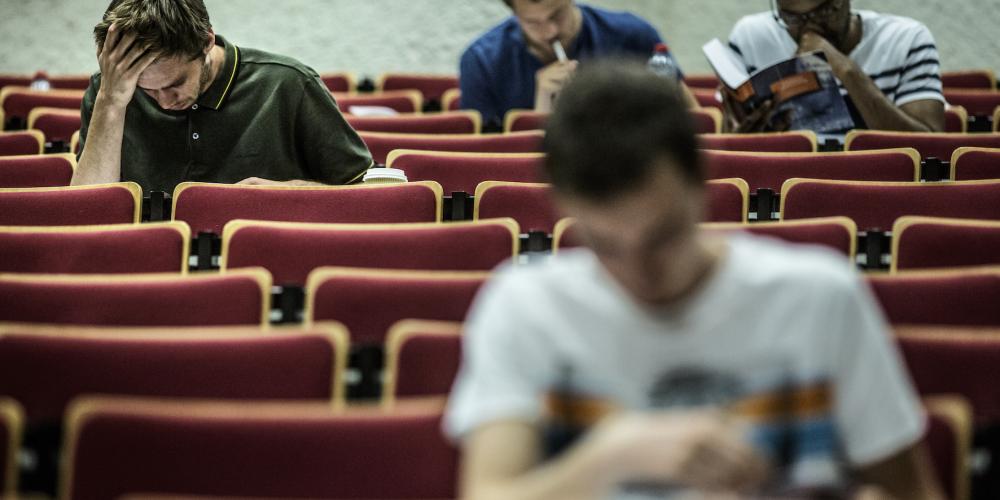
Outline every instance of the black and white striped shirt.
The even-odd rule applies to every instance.
[[[940,62],[934,38],[925,25],[913,19],[865,10],[858,10],[862,23],[862,39],[849,56],[895,105],[900,106],[911,102],[930,99],[945,102],[940,75]],[[730,46],[741,58],[749,73],[791,57],[797,52],[797,45],[788,32],[777,23],[770,11],[744,17],[736,23],[729,37]],[[846,91],[841,83],[841,92],[846,95]]]

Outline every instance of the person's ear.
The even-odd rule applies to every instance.
[[[216,37],[213,29],[210,28],[208,34],[207,42],[205,47],[203,51],[204,55],[207,56],[215,45]]]

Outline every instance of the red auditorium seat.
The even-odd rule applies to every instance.
[[[748,217],[749,191],[748,185],[743,179],[718,179],[710,180],[705,183],[707,209],[706,222],[746,222]]]
[[[64,187],[22,188],[0,188],[0,225],[81,225],[135,223],[140,222],[142,193],[140,185],[130,182]]]
[[[404,73],[387,73],[380,76],[376,84],[376,89],[380,91],[413,90],[419,91],[424,100],[440,102],[444,93],[448,90],[459,88],[459,81],[457,75],[439,75]]]
[[[429,134],[478,134],[481,130],[481,117],[477,111],[452,111],[451,112],[387,116],[366,116],[344,115],[347,121],[356,131]]]
[[[825,246],[833,249],[847,256],[850,262],[854,262],[857,244],[856,240],[857,232],[856,226],[851,219],[844,217],[825,217],[827,218],[805,219],[792,221],[766,222],[750,224],[736,223],[705,223],[700,227],[712,231],[731,231],[740,230],[759,235],[775,237],[792,243],[813,244]]]
[[[227,224],[223,233],[222,270],[261,265],[271,272],[276,284],[304,284],[309,273],[316,268],[324,266],[337,266],[432,270],[490,270],[503,261],[517,255],[518,227],[511,218],[490,221],[410,224],[325,224],[237,221]]]
[[[87,74],[79,74],[77,75],[58,75],[46,77],[52,89],[81,90],[86,90],[89,86],[91,78],[91,75]]]
[[[749,193],[747,183],[741,179],[716,179],[705,182],[705,202],[707,206],[706,222],[731,223],[743,223],[747,222],[749,200]],[[567,234],[573,223],[572,219],[563,219],[556,222],[553,229],[553,250],[557,252],[559,248],[563,248],[579,246],[579,242]]]
[[[717,90],[714,88],[700,88],[692,87],[690,90],[695,99],[702,108],[713,108],[722,111],[722,103],[717,100],[716,96]]]
[[[0,326],[0,395],[19,400],[31,424],[58,423],[73,398],[89,394],[175,398],[200,398],[246,400],[301,400],[340,401],[348,348],[347,331],[337,325],[330,324],[302,329],[267,332],[256,327],[178,328],[152,328],[140,329],[118,328],[44,327],[17,325]]]
[[[479,184],[475,190],[474,211],[473,220],[510,217],[517,221],[522,233],[540,231],[550,235],[559,217],[550,197],[550,185],[542,183],[529,183],[494,181],[486,181]]]
[[[956,149],[952,155],[950,164],[951,172],[950,179],[959,181],[966,180],[1000,179],[1000,148],[988,148],[962,147]]]
[[[896,274],[868,274],[867,279],[892,325],[953,325],[978,326],[1000,326],[1000,276],[1000,267],[924,271],[913,271]]]
[[[165,223],[73,226],[0,226],[0,272],[64,274],[109,274],[166,272],[187,273],[190,231],[184,222],[163,222]]]
[[[799,152],[808,153],[817,151],[817,137],[812,131],[794,131],[792,132],[743,134],[699,134],[700,149],[708,149],[738,151],[779,152]]]
[[[19,188],[68,186],[71,182],[76,163],[75,155],[69,154],[52,154],[44,155],[32,154],[34,155],[10,156],[0,156],[0,188]]]
[[[951,133],[966,133],[968,130],[968,113],[964,107],[960,106],[949,106],[945,111],[945,127],[944,132]]]
[[[698,134],[714,134],[721,133],[723,116],[722,112],[717,109],[708,107],[699,109],[689,109],[695,126],[695,132]]]
[[[545,134],[541,131],[528,131],[506,134],[473,135],[465,134],[450,135],[430,134],[400,134],[369,132],[359,132],[359,134],[369,148],[375,161],[383,165],[392,151],[398,149],[410,149],[430,151],[474,152],[491,153],[533,153],[542,152],[542,140]]]
[[[177,492],[204,497],[257,497],[355,499],[419,499],[456,497],[458,452],[441,434],[441,403],[398,403],[389,408],[358,408],[339,411],[323,404],[297,404],[195,403],[113,400],[84,400],[72,408],[68,420],[63,499],[118,498],[130,492]]]
[[[971,70],[953,71],[946,71],[941,73],[942,84],[945,89],[974,89],[993,90],[997,88],[996,83],[996,78],[993,70],[987,69],[969,69]]]
[[[192,229],[193,233],[210,232],[221,235],[226,222],[238,219],[297,222],[360,223],[417,222],[435,222],[441,220],[442,206],[442,189],[437,183],[424,181],[393,184],[305,187],[273,186],[250,186],[187,182],[179,184],[174,190],[172,215],[174,220],[185,221]]]
[[[923,401],[927,414],[927,427],[922,441],[929,453],[936,477],[947,498],[954,500],[968,500],[970,492],[972,442],[973,430],[972,413],[966,398],[956,395],[924,397]]]
[[[544,130],[549,113],[523,109],[516,109],[507,112],[504,119],[504,133],[533,130]],[[722,113],[718,110],[713,108],[689,109],[695,125],[695,132],[701,134],[706,133],[720,133],[722,124]]]
[[[457,88],[453,88],[444,92],[441,99],[442,110],[447,111],[456,111],[461,109],[460,100],[461,91]]]
[[[352,113],[351,106],[370,106],[385,107],[399,113],[416,113],[422,110],[423,100],[419,92],[411,90],[400,90],[398,91],[390,91],[370,93],[349,93],[333,92],[332,94],[340,110],[344,113]]]
[[[69,147],[72,135],[81,128],[81,110],[66,109],[43,107],[34,108],[28,115],[27,128],[41,131],[45,137],[46,143],[61,142]]]
[[[852,130],[845,138],[845,150],[850,151],[912,147],[918,151],[922,158],[936,157],[941,160],[950,159],[953,153],[957,148],[966,146],[990,147],[995,148],[1000,147],[1000,134],[994,133],[973,133],[975,134],[899,132],[864,130]]]
[[[536,111],[527,109],[511,109],[505,115],[503,129],[504,133],[516,132],[534,130],[544,130],[549,113]]]
[[[463,192],[472,194],[480,183],[487,180],[521,182],[539,182],[541,178],[541,171],[545,156],[543,153],[474,153],[409,150],[393,150],[387,158],[387,166],[403,170],[410,181],[431,180],[439,183],[445,193]]]
[[[20,120],[22,124],[26,124],[30,113],[34,108],[45,107],[80,110],[82,102],[84,90],[50,90],[46,91],[32,90],[26,87],[5,87],[0,92],[0,105],[8,122],[14,119]]]
[[[969,115],[976,116],[991,116],[993,112],[1000,104],[1000,93],[995,90],[973,90],[963,89],[959,90],[949,89],[945,89],[944,94],[945,98],[949,104],[955,105],[959,105],[965,108]]]
[[[462,322],[404,320],[393,325],[389,333],[386,351],[386,369],[382,394],[383,402],[391,402],[397,398],[431,396],[444,396],[449,393],[458,371],[461,359]]]
[[[957,219],[911,216],[898,218],[892,229],[892,272],[899,270],[923,268],[938,268],[995,265],[1000,265],[1000,221]]]
[[[18,460],[24,427],[24,414],[21,405],[16,401],[10,398],[0,397],[0,495],[14,499],[17,495],[18,475]]]
[[[4,74],[0,74],[0,89],[7,86],[26,87],[30,86],[33,80],[33,76],[27,75]]]
[[[40,131],[34,130],[17,131],[0,132],[0,156],[27,155],[39,154],[43,153],[45,140],[44,136]]]
[[[122,326],[186,326],[267,325],[270,303],[271,277],[261,269],[246,269],[220,274],[200,274],[181,276],[176,274],[84,275],[0,275],[0,321],[27,323]]]
[[[766,153],[710,150],[702,151],[708,179],[727,178],[740,178],[746,180],[752,193],[765,187],[779,192],[785,180],[796,177],[818,179],[887,181],[919,181],[919,154],[910,147],[891,150],[877,151],[822,153]]]
[[[988,219],[1000,219],[1000,181],[970,181],[937,183],[840,181],[803,179],[790,179],[784,183],[781,195],[781,220],[843,215],[852,218],[862,232],[872,229],[889,230],[897,218],[908,215],[919,215],[961,218]]]
[[[354,92],[357,87],[355,74],[347,72],[336,72],[334,73],[324,73],[319,76],[330,92],[345,93],[349,93]]]
[[[720,79],[713,73],[707,73],[703,74],[689,74],[684,76],[684,82],[690,89],[707,89],[716,90],[720,85]]]
[[[490,274],[480,271],[419,271],[328,267],[317,269],[310,274],[306,288],[307,301],[305,319],[307,323],[328,320],[338,321],[349,329],[353,345],[383,344],[390,327],[399,320],[415,319],[463,322],[469,307],[476,293]]]
[[[552,247],[553,255],[557,255],[560,249],[573,248],[581,245],[573,228],[575,223],[575,219],[570,217],[563,217],[556,224],[553,231],[553,240]]]
[[[995,389],[1000,361],[1000,328],[990,328],[945,326],[908,326],[896,328],[896,339],[916,389],[921,395],[960,394],[971,404],[977,422],[979,426],[1000,423],[1000,393]]]

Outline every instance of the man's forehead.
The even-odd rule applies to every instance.
[[[138,82],[138,86],[147,89],[157,90],[172,85],[185,78],[190,65],[184,58],[173,56],[172,57],[158,58],[139,75]]]
[[[824,4],[829,0],[776,0],[780,9],[791,12],[802,13],[811,11]]]
[[[566,6],[572,4],[574,0],[543,0],[539,1],[529,0],[514,0],[514,8],[516,13],[519,17],[530,18],[549,18],[553,13]]]

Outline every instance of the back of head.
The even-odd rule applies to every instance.
[[[664,164],[656,160],[666,157],[681,168],[679,174],[692,185],[701,185],[704,176],[700,163],[694,126],[680,89],[675,83],[651,73],[641,63],[605,60],[584,64],[559,95],[554,111],[549,118],[545,137],[546,173],[555,190],[565,194],[599,201],[610,198],[636,187],[656,168]]]
[[[113,0],[106,11],[101,22],[94,27],[94,37],[98,47],[103,47],[110,26],[114,24],[119,33],[134,33],[137,37],[137,43],[147,46],[149,50],[160,53],[162,57],[183,57],[192,59],[203,53],[208,43],[212,28],[207,10],[202,0]]]

